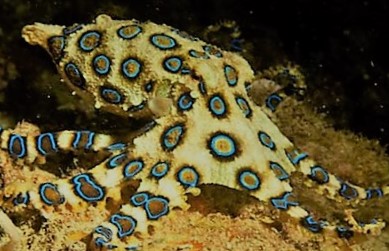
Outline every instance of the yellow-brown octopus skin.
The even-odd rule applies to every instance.
[[[75,149],[109,150],[111,154],[107,159],[85,172],[74,176],[40,184],[16,183],[5,187],[1,201],[4,207],[30,206],[40,210],[46,218],[66,210],[80,211],[90,206],[104,208],[108,199],[121,201],[118,188],[121,184],[129,180],[140,180],[140,185],[129,201],[122,201],[122,207],[94,230],[92,248],[114,248],[136,250],[142,242],[138,237],[147,234],[148,226],[157,223],[159,218],[169,215],[174,208],[188,209],[187,193],[198,194],[200,184],[216,184],[242,191],[287,213],[313,232],[319,232],[325,229],[336,231],[340,237],[350,238],[354,232],[364,233],[384,227],[385,223],[380,221],[362,225],[352,220],[346,225],[339,225],[316,219],[296,201],[291,199],[293,191],[288,179],[292,172],[301,172],[311,181],[319,184],[331,199],[361,200],[384,196],[389,192],[388,187],[365,189],[338,179],[294,146],[268,117],[266,109],[272,108],[270,102],[267,108],[256,105],[249,96],[247,90],[254,77],[254,72],[246,60],[233,52],[225,51],[169,26],[134,20],[112,20],[108,15],[99,15],[93,23],[68,27],[37,23],[25,26],[22,32],[23,37],[29,44],[41,46],[51,55],[61,76],[70,89],[96,107],[123,117],[141,118],[153,121],[147,130],[132,141],[117,145],[110,136],[86,131],[68,131],[41,134],[33,137],[24,137],[6,130],[1,133],[1,147],[18,158],[32,162],[52,151]]]

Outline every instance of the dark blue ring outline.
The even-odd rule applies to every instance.
[[[287,210],[289,206],[297,206],[300,204],[297,202],[293,201],[289,201],[288,199],[291,194],[292,196],[292,193],[290,192],[286,192],[280,197],[276,197],[271,199],[271,202],[273,206],[277,209]]]
[[[128,40],[135,38],[138,34],[142,32],[142,28],[138,25],[134,25],[134,24],[132,25],[127,25],[123,26],[117,30],[117,34],[120,38]],[[131,27],[129,26],[137,28],[136,29],[134,33],[127,35],[123,33],[123,30],[126,28]]]
[[[259,177],[256,173],[251,170],[242,170],[239,174],[238,180],[240,185],[245,189],[249,191],[254,191],[259,189],[261,185],[261,182]],[[245,182],[244,179],[247,176],[245,175],[249,175],[255,179],[255,183],[254,185],[250,185]]]
[[[210,58],[208,54],[200,55],[201,52],[191,49],[190,49],[188,53],[191,57],[201,59],[208,59]]]
[[[76,131],[75,133],[75,137],[72,143],[72,147],[75,149],[77,149],[79,144],[82,137],[82,134],[88,134],[88,137],[87,142],[84,147],[85,150],[89,150],[93,144],[95,133],[91,131],[85,130],[83,131]]]
[[[272,150],[275,150],[276,146],[274,142],[268,134],[262,131],[259,131],[258,134],[258,138],[261,144],[266,147]],[[271,142],[266,142],[266,141],[270,141]]]
[[[219,132],[212,135],[209,141],[209,147],[211,151],[215,156],[223,158],[228,158],[232,157],[236,154],[237,150],[236,143],[234,139],[229,135],[228,134]],[[231,148],[231,150],[226,153],[222,153],[215,147],[216,141],[220,138],[226,139],[230,144]]]
[[[349,227],[341,226],[337,226],[336,229],[336,231],[339,237],[342,238],[348,239],[352,237],[354,234],[354,233]]]
[[[103,236],[108,240],[106,241],[110,241],[111,240],[113,235],[112,230],[106,227],[100,225],[96,227],[94,232]]]
[[[242,97],[239,96],[235,98],[235,100],[239,107],[242,111],[246,118],[247,118],[251,117],[252,113],[252,110],[247,100]],[[247,108],[248,109],[244,109],[244,107],[242,106],[246,106]]]
[[[149,82],[146,84],[144,86],[145,91],[149,93],[150,92],[152,91],[154,84],[151,80],[150,82]]]
[[[172,37],[165,34],[154,34],[150,36],[150,40],[153,45],[157,48],[162,50],[166,50],[175,48],[177,45],[177,44],[176,40]],[[159,44],[158,40],[159,38],[168,39],[169,41],[169,45],[163,45]]]
[[[47,199],[45,192],[46,188],[50,188],[56,191],[61,196],[59,204],[65,203],[64,202],[65,200],[64,196],[60,194],[56,185],[52,183],[44,183],[40,185],[39,189],[39,193],[40,197],[44,203],[51,206],[54,205],[58,205],[58,204],[54,204],[51,200]]]
[[[118,104],[122,103],[124,99],[123,99],[122,95],[119,91],[115,89],[110,87],[102,86],[100,89],[100,93],[102,98],[107,102],[113,104]],[[110,99],[108,98],[112,95],[116,96],[113,98],[115,99]]]
[[[177,104],[179,109],[183,111],[185,111],[190,110],[193,106],[195,99],[191,97],[190,92],[186,92],[182,94],[181,94],[179,98],[178,99]],[[186,102],[188,103],[185,103]]]
[[[72,179],[72,183],[74,184],[74,188],[77,195],[87,202],[94,202],[99,201],[103,199],[105,195],[105,192],[103,188],[97,185],[97,184],[94,180],[91,175],[86,173],[83,173],[76,176]],[[98,196],[94,197],[90,197],[86,196],[82,190],[83,183],[78,180],[80,179],[85,179],[87,183],[93,187],[99,194]]]
[[[238,81],[237,73],[235,69],[236,68],[234,68],[230,65],[225,65],[224,68],[224,73],[226,80],[228,84],[228,85],[232,87],[237,85]],[[233,71],[236,76],[234,79],[230,79],[229,77],[230,71]]]
[[[200,175],[199,174],[194,167],[190,166],[184,166],[177,172],[177,176],[178,180],[183,186],[188,187],[196,187],[198,184],[200,179]],[[194,181],[192,182],[188,182],[183,179],[183,172],[187,172],[185,171],[190,171],[194,176]]]
[[[364,199],[368,200],[371,199],[375,197],[380,197],[384,196],[383,190],[380,188],[370,188],[365,190],[366,194],[366,198]]]
[[[289,175],[285,170],[280,164],[276,162],[270,161],[269,165],[270,167],[275,173],[278,179],[281,181],[285,180],[289,178]],[[281,173],[279,174],[281,175],[277,175],[277,172]]]
[[[109,221],[114,225],[116,226],[118,230],[117,234],[119,239],[123,238],[123,237],[131,235],[134,231],[137,225],[137,221],[132,217],[130,216],[117,213],[112,215]],[[124,220],[122,219],[129,221],[131,224],[132,228],[124,232],[124,230],[122,226],[118,221],[119,220]]]
[[[116,155],[112,157],[111,157],[107,163],[107,167],[110,169],[111,169],[115,168],[121,164],[123,163],[121,161],[125,160],[127,158],[127,154],[125,153],[121,153]]]
[[[26,194],[20,193],[13,199],[13,204],[16,206],[23,204],[27,205],[30,200],[30,197],[28,192],[24,193]],[[23,201],[18,201],[21,199]]]
[[[53,133],[49,132],[45,133],[43,133],[37,136],[36,140],[37,148],[38,152],[43,155],[45,155],[48,153],[43,149],[42,145],[42,141],[44,137],[48,137],[50,142],[51,147],[51,151],[57,152],[58,150],[57,142],[56,141]]]
[[[213,115],[218,116],[216,117],[221,117],[225,115],[227,111],[227,106],[224,100],[220,95],[216,94],[209,99],[208,104],[209,109]],[[220,111],[214,107],[215,106],[214,102],[219,102],[219,103],[221,106]]]
[[[145,192],[140,192],[138,193],[137,193],[132,196],[131,195],[130,201],[133,205],[137,207],[137,206],[141,206],[145,204],[149,199],[149,194]],[[143,198],[142,199],[141,203],[140,201],[139,203],[136,199],[139,197]]]
[[[151,169],[151,170],[150,174],[154,177],[158,179],[159,179],[165,176],[168,172],[170,168],[169,164],[166,162],[159,162],[155,164]],[[161,172],[157,172],[156,170],[159,165],[163,165],[164,166],[164,170]]]
[[[122,60],[121,69],[122,73],[129,79],[133,80],[134,79],[138,77],[141,72],[142,68],[142,63],[138,60],[134,58],[128,58],[123,61]],[[126,68],[128,64],[132,63],[134,63],[137,68],[135,73],[129,73]]]
[[[287,157],[293,165],[297,165],[304,159],[308,157],[308,154],[304,152],[299,152],[299,150],[295,149],[292,152],[288,151],[285,148],[285,153]],[[292,156],[292,154],[296,154],[296,156]]]
[[[147,200],[144,206],[144,208],[146,212],[147,218],[150,220],[157,220],[161,217],[168,214],[169,212],[169,202],[167,199],[160,196],[156,196],[158,197],[149,198],[151,199]],[[151,201],[154,201],[152,200],[162,201],[162,202],[164,205],[164,209],[159,214],[155,214],[155,215],[151,213],[148,205],[149,205]]]
[[[165,59],[164,58],[163,65],[164,69],[169,72],[174,73],[178,73],[181,68],[183,64],[183,62],[181,58],[177,56],[172,56]],[[169,64],[173,61],[175,61],[176,64],[177,62],[177,66],[173,66],[173,67]]]
[[[205,84],[202,80],[200,83],[199,81],[198,87],[201,94],[206,94],[207,92]]]
[[[315,165],[311,167],[311,172],[308,176],[309,178],[313,180],[319,184],[324,184],[329,182],[329,175],[327,171],[321,166],[317,165]],[[320,173],[324,178],[325,179],[321,180],[317,178],[317,174],[319,171]]]
[[[80,37],[78,41],[78,44],[81,50],[85,52],[89,52],[91,51],[100,45],[101,35],[98,31],[92,30],[91,30],[83,33]],[[88,47],[87,47],[83,44],[85,39],[90,36],[96,36],[97,38],[97,42],[95,45]]]
[[[83,25],[81,24],[73,24],[75,25],[68,26],[64,28],[63,29],[62,31],[63,35],[67,36],[83,28]]]
[[[270,95],[266,98],[265,103],[266,107],[272,111],[273,112],[275,111],[277,106],[282,102],[283,98],[276,93],[274,93]],[[273,106],[272,102],[274,99],[276,102]]]
[[[66,75],[70,82],[74,85],[78,87],[83,89],[85,84],[85,80],[81,72],[77,66],[73,62],[69,62],[65,64],[64,70]],[[75,75],[76,79],[74,78],[73,77],[69,71],[70,71]]]
[[[9,151],[10,155],[15,156],[18,158],[22,158],[26,155],[27,151],[26,144],[26,138],[18,134],[11,134],[8,141],[8,153]],[[16,139],[19,143],[20,147],[20,153],[18,154],[15,153],[13,147],[14,149],[14,145]]]
[[[323,222],[319,222],[315,221],[313,217],[310,215],[307,216],[301,219],[302,223],[302,225],[312,232],[315,233],[320,233],[323,229]]]
[[[126,148],[127,144],[120,142],[116,142],[118,143],[114,143],[108,146],[107,149],[108,150],[110,151],[123,150]]]
[[[49,38],[47,42],[49,51],[53,58],[56,63],[57,63],[60,61],[64,54],[64,50],[66,42],[65,37],[63,36],[53,36]],[[59,55],[53,46],[51,45],[56,41],[54,40],[59,40],[61,43],[61,45],[59,49]]]
[[[162,147],[166,150],[172,151],[180,142],[185,132],[184,126],[181,124],[177,124],[175,125],[170,127],[163,132],[161,136]],[[171,145],[167,138],[174,130],[178,130],[178,134],[174,140],[175,142],[172,144]]]
[[[94,57],[92,63],[94,71],[100,75],[105,75],[109,73],[111,65],[111,61],[109,57],[103,54],[99,54]],[[100,69],[99,70],[97,61],[100,59],[105,60],[106,66],[104,69]]]
[[[339,194],[343,197],[348,200],[354,199],[358,197],[358,191],[353,187],[346,183],[341,183],[341,188],[339,190]],[[349,189],[351,189],[352,193],[352,195],[347,195],[345,192]]]
[[[144,165],[144,164],[143,160],[139,159],[135,159],[128,162],[125,166],[123,170],[123,174],[125,178],[132,178],[139,173],[143,169]],[[133,166],[131,165],[138,165],[137,169],[130,173],[128,173],[128,169]]]

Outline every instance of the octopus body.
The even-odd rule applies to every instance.
[[[267,116],[283,98],[279,95],[273,94],[262,107],[255,104],[249,95],[249,90],[255,74],[248,62],[236,53],[225,51],[169,26],[134,20],[112,20],[108,15],[99,15],[93,23],[85,25],[76,24],[70,27],[37,23],[23,27],[23,38],[32,45],[40,45],[50,54],[61,76],[70,89],[95,107],[123,117],[141,118],[150,121],[146,130],[129,142],[116,142],[113,137],[86,130],[76,131],[49,132],[25,136],[5,129],[1,133],[1,147],[7,150],[10,155],[30,163],[38,162],[48,154],[68,150],[108,151],[110,155],[91,169],[68,178],[58,178],[45,182],[16,182],[5,187],[1,201],[4,208],[31,207],[38,209],[46,218],[67,210],[81,211],[88,207],[105,208],[109,200],[119,202],[122,206],[94,229],[91,247],[96,248],[136,250],[141,242],[139,236],[147,234],[148,226],[156,223],[162,217],[170,215],[175,208],[188,209],[187,194],[198,194],[200,184],[215,184],[246,192],[297,219],[312,232],[319,232],[324,229],[336,231],[340,237],[350,238],[353,232],[364,232],[383,227],[384,223],[378,220],[370,224],[356,224],[338,225],[322,220],[316,219],[294,199],[289,177],[294,172],[301,172],[312,182],[319,184],[329,198],[350,200],[378,198],[389,192],[387,188],[364,189],[337,178],[293,145]],[[140,185],[129,199],[123,200],[119,187],[128,180],[140,180]]]

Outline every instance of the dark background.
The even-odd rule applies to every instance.
[[[320,112],[325,112],[337,128],[351,130],[371,138],[378,138],[384,146],[389,143],[389,9],[389,2],[384,0],[368,1],[325,1],[319,0],[271,1],[214,0],[200,1],[196,0],[102,1],[42,1],[0,0],[0,22],[1,56],[15,63],[19,75],[6,89],[6,102],[0,105],[1,111],[12,111],[16,119],[25,119],[38,124],[52,119],[51,113],[36,117],[30,108],[47,106],[56,100],[49,100],[28,85],[29,81],[33,81],[42,67],[54,68],[49,59],[42,51],[26,44],[20,37],[20,31],[23,26],[35,21],[58,24],[89,23],[97,14],[105,13],[118,18],[135,18],[143,21],[149,19],[158,23],[165,23],[183,30],[188,30],[198,35],[209,25],[214,24],[222,20],[236,20],[242,32],[243,48],[250,46],[250,52],[255,70],[263,69],[286,58],[302,66],[307,79],[308,87],[307,100]]]

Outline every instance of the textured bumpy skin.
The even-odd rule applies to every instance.
[[[102,109],[123,116],[152,120],[146,131],[127,144],[115,144],[109,136],[95,134],[89,131],[48,133],[29,138],[5,131],[2,135],[2,147],[18,158],[29,157],[30,162],[40,155],[59,150],[79,149],[108,150],[112,152],[111,156],[86,172],[68,178],[40,184],[13,184],[5,188],[3,195],[3,206],[15,207],[21,204],[38,208],[47,218],[64,210],[82,210],[89,206],[105,207],[107,199],[120,201],[120,184],[130,179],[141,180],[140,186],[128,201],[122,201],[122,207],[94,230],[91,246],[98,248],[115,248],[135,250],[141,242],[137,237],[147,233],[147,227],[163,216],[171,214],[173,208],[187,209],[186,193],[199,194],[199,184],[216,184],[247,192],[262,201],[268,202],[276,208],[285,211],[313,232],[329,229],[336,231],[342,237],[351,237],[353,232],[365,232],[382,228],[384,223],[376,220],[370,224],[359,224],[351,217],[347,225],[337,225],[316,219],[292,198],[292,188],[288,179],[291,172],[300,171],[312,182],[318,183],[330,199],[368,199],[382,196],[387,193],[387,188],[363,189],[338,179],[297,149],[279,130],[266,114],[265,109],[274,110],[273,104],[282,99],[274,95],[269,98],[267,108],[256,106],[247,93],[255,74],[247,61],[237,54],[221,50],[174,28],[149,22],[141,23],[135,20],[112,20],[108,15],[99,15],[93,24],[66,27],[36,23],[23,28],[23,37],[28,43],[41,46],[49,52],[66,84],[80,96],[93,103],[96,109]]]

